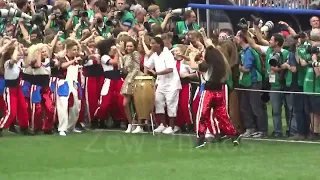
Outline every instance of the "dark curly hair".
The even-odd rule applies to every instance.
[[[111,47],[115,45],[116,43],[115,39],[113,38],[108,38],[110,39],[106,39],[101,41],[97,44],[97,48],[101,56],[105,55],[109,55],[109,53],[111,49]]]

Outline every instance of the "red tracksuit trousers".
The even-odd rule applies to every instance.
[[[85,80],[85,85],[84,89],[85,97],[84,99],[86,107],[87,115],[88,113],[89,122],[94,119],[94,115],[99,105],[100,94],[102,87],[104,83],[104,77],[102,76],[98,76],[100,77],[86,77]],[[84,104],[82,102],[82,108],[84,108]]]
[[[41,130],[48,131],[52,130],[53,126],[53,122],[54,108],[51,98],[51,92],[49,87],[42,87],[40,92],[41,96],[41,102],[39,103],[33,103],[31,100],[31,122],[33,130],[36,131]],[[31,85],[30,96],[31,97],[37,87],[36,85]],[[44,109],[45,113],[44,117],[42,113]],[[43,117],[44,119],[44,123],[42,123],[43,121]]]
[[[204,90],[201,95],[199,106],[197,114],[197,133],[198,137],[201,134],[205,134],[208,127],[212,126],[211,119],[212,118],[216,118],[217,123],[220,130],[229,136],[233,136],[236,135],[236,131],[234,127],[232,125],[229,119],[229,117],[226,110],[226,106],[225,95],[224,90],[220,91],[218,91]]]
[[[177,115],[176,120],[176,125],[180,127],[181,126],[184,124],[191,124],[193,123],[192,119],[192,115],[190,107],[191,91],[191,85],[190,83],[188,84],[183,84],[179,94],[179,99]]]
[[[112,80],[105,78],[103,86],[101,90],[100,103],[100,104],[95,113],[95,117],[101,120],[105,120],[106,119],[110,116],[115,120],[124,120],[127,118],[126,117],[123,106],[123,97],[120,93],[121,88],[123,83],[123,79],[116,80]]]
[[[0,129],[7,128],[16,120],[16,117],[18,117],[20,128],[24,129],[29,127],[29,118],[27,108],[28,108],[20,86],[17,87],[9,87],[5,88],[4,94],[3,96],[5,103],[5,113],[3,118],[1,118],[0,123]]]

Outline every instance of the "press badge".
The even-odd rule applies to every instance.
[[[275,74],[269,74],[269,82],[271,83],[275,83],[276,78]]]
[[[240,75],[239,80],[242,80],[243,76],[243,72],[240,72]]]

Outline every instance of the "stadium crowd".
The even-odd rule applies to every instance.
[[[138,3],[124,0],[107,1],[103,0],[81,1],[56,0],[52,7],[45,1],[16,0],[15,2],[2,2],[0,30],[1,34],[0,88],[2,95],[0,107],[4,112],[0,124],[0,130],[8,128],[10,132],[18,133],[15,126],[17,118],[22,133],[27,135],[57,133],[64,137],[70,132],[80,133],[86,129],[86,121],[91,129],[106,128],[106,121],[110,116],[118,126],[120,121],[127,122],[126,133],[142,133],[144,129],[142,120],[131,116],[138,105],[132,106],[133,82],[136,76],[143,75],[154,76],[156,80],[155,111],[157,123],[156,133],[173,134],[180,131],[194,132],[196,121],[200,121],[199,113],[202,106],[201,95],[206,78],[195,71],[188,62],[192,59],[204,59],[201,55],[211,42],[223,53],[231,70],[223,88],[225,92],[224,100],[232,122],[243,136],[257,138],[268,136],[268,117],[267,108],[271,108],[273,124],[273,136],[277,138],[283,137],[282,114],[283,105],[288,129],[286,133],[294,140],[311,139],[318,139],[320,130],[320,97],[316,95],[297,94],[293,93],[286,94],[277,92],[263,93],[251,90],[263,90],[320,93],[320,85],[319,52],[317,45],[320,41],[319,17],[311,17],[310,22],[312,29],[308,32],[296,33],[286,22],[264,22],[257,17],[253,18],[253,27],[248,27],[247,20],[241,19],[238,25],[243,29],[233,34],[228,30],[223,30],[209,38],[196,22],[196,13],[189,9],[168,10],[162,13],[156,4],[145,8]],[[210,114],[210,122],[207,126],[207,137],[219,137],[226,134],[224,124],[219,123],[219,117],[212,110]],[[281,25],[281,31],[274,34],[269,33],[274,23]],[[237,93],[236,98],[227,98],[232,93]],[[191,89],[191,82],[197,82],[197,86]],[[243,88],[238,92],[233,88]],[[236,123],[244,125],[239,128]],[[235,113],[239,108],[241,113]],[[234,106],[239,102],[240,106]]]

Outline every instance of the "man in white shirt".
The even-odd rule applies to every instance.
[[[179,96],[179,92],[181,88],[181,84],[179,75],[177,71],[175,62],[174,58],[172,54],[168,49],[169,48],[164,47],[164,43],[160,37],[156,37],[151,40],[151,45],[153,53],[147,61],[145,61],[144,66],[148,68],[150,72],[157,76],[156,83],[155,103],[156,113],[157,118],[161,119],[161,123],[155,131],[157,133],[172,134],[174,133],[173,128],[174,128],[177,111]],[[167,107],[167,114],[169,118],[169,125],[168,127],[165,118],[165,107]],[[151,69],[155,68],[155,72]]]

